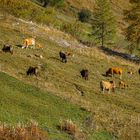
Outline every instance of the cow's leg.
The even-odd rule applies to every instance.
[[[120,74],[120,79],[122,79],[122,74]]]
[[[23,49],[26,47],[24,46],[20,47]]]
[[[114,73],[112,73],[112,79],[114,77]]]
[[[35,49],[35,45],[31,45],[31,49]]]
[[[121,84],[119,84],[119,89],[121,89]]]
[[[10,51],[11,55],[13,55],[13,51]]]
[[[113,70],[112,69],[111,71],[112,79],[114,76]]]
[[[103,93],[104,95],[104,90],[106,89],[102,88]]]

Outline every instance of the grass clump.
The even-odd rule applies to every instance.
[[[0,125],[0,139],[5,140],[20,140],[18,139],[23,140],[48,140],[48,136],[47,133],[42,130],[38,127],[38,123],[34,121],[30,121],[30,122],[25,125],[24,125],[20,123],[14,126],[12,126],[2,123]]]
[[[60,122],[60,127],[59,125],[60,129],[60,130],[64,131],[69,134],[72,135],[75,139],[80,140],[84,140],[85,138],[85,136],[82,132],[80,128],[78,128],[78,127],[72,120],[66,119],[61,121]]]

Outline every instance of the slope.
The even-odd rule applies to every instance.
[[[13,122],[22,121],[32,118],[38,120],[40,124],[44,127],[46,123],[55,130],[60,118],[63,117],[69,118],[77,121],[79,125],[83,125],[83,122],[87,115],[93,119],[93,126],[91,130],[89,126],[85,126],[84,130],[88,130],[89,136],[92,138],[96,133],[104,131],[108,132],[119,138],[124,139],[134,137],[137,139],[140,137],[138,132],[139,128],[139,123],[138,119],[140,112],[140,105],[139,101],[140,97],[139,80],[139,76],[137,72],[138,66],[136,65],[116,57],[108,56],[96,48],[88,48],[77,42],[72,36],[46,26],[42,26],[12,17],[7,15],[6,19],[1,20],[0,25],[0,49],[6,43],[12,44],[14,47],[14,54],[12,55],[6,53],[0,52],[0,57],[1,71],[17,79],[11,78],[1,72],[1,96],[3,103],[1,121]],[[108,68],[113,66],[122,67],[124,71],[123,80],[129,84],[129,88],[125,90],[117,88],[114,94],[106,95],[108,94],[102,95],[100,89],[99,84],[101,80],[111,80],[111,77],[104,77],[103,75]],[[36,41],[44,46],[43,50],[41,49],[22,49],[16,45],[22,44],[23,38],[31,37],[36,35]],[[29,66],[36,66],[39,65],[44,66],[38,77],[26,77],[26,71]],[[66,64],[62,63],[59,59],[59,52],[60,50],[72,52],[75,56],[69,58]],[[88,82],[80,77],[79,71],[84,68],[88,68],[90,74]],[[65,139],[70,138],[64,133],[56,136]],[[128,75],[127,73],[128,69],[134,71],[134,75]],[[118,87],[119,78],[115,76],[115,80]],[[42,55],[43,59],[36,57],[35,54]],[[80,96],[82,91],[85,96]],[[19,117],[22,113],[24,116]],[[33,110],[31,113],[32,108],[38,111]],[[12,97],[10,96],[12,90]],[[24,102],[20,100],[25,99]],[[51,137],[55,137],[56,134]],[[18,80],[23,82],[16,81]],[[43,106],[47,104],[47,106]]]
[[[18,122],[23,123],[31,119],[36,120],[42,128],[50,133],[50,138],[69,139],[70,139],[70,137],[61,132],[56,129],[61,119],[70,118],[78,124],[81,125],[85,118],[88,113],[87,113],[83,111],[77,106],[71,104],[66,101],[47,92],[42,91],[39,89],[30,85],[28,85],[6,74],[2,73],[0,73],[0,99],[1,97],[0,105],[1,103],[0,112],[0,121],[2,122],[6,122],[12,124],[14,124]]]

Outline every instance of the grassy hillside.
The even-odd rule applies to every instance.
[[[68,118],[72,119],[78,125],[82,124],[87,115],[90,115],[84,111],[80,110],[81,109],[77,106],[71,104],[67,101],[53,95],[45,91],[41,91],[39,88],[28,85],[4,73],[0,73],[0,99],[1,97],[0,105],[1,103],[0,112],[0,121],[2,122],[6,122],[12,124],[16,124],[14,123],[20,122],[24,123],[32,119],[36,120],[43,129],[48,131],[49,133],[50,131],[50,137],[62,139],[70,139],[70,137],[61,132],[57,130],[57,126],[59,125],[59,121]]]
[[[0,50],[3,46],[3,44],[8,43],[13,45],[14,49],[14,54],[12,55],[4,52],[0,52],[0,63],[1,67],[0,80],[0,94],[1,98],[0,119],[1,122],[15,123],[19,121],[24,122],[30,119],[34,119],[38,121],[41,127],[50,131],[50,138],[55,138],[67,140],[73,138],[64,132],[59,131],[57,127],[60,119],[72,119],[84,132],[86,136],[86,140],[91,139],[112,139],[111,136],[112,135],[119,139],[129,140],[136,139],[136,140],[140,138],[139,131],[140,97],[140,91],[139,87],[140,83],[139,79],[138,70],[139,66],[118,58],[112,56],[108,56],[96,48],[87,48],[80,44],[72,37],[62,32],[46,26],[41,26],[11,17],[12,16],[8,16],[1,19],[0,26]],[[117,75],[113,78],[116,82],[117,86],[115,93],[109,94],[102,94],[100,90],[99,84],[101,80],[111,80],[111,77],[104,77],[103,75],[108,68],[113,66],[122,67],[123,69],[123,80],[127,82],[129,86],[128,89],[119,89],[118,86],[119,79]],[[22,49],[16,45],[22,44],[23,38],[31,37],[36,35],[36,41],[44,46],[43,50],[41,49]],[[33,76],[30,77],[26,76],[26,71],[29,66],[43,65],[43,68],[37,77]],[[75,57],[69,57],[66,64],[61,62],[58,55],[60,50],[72,52]],[[87,81],[81,78],[79,73],[82,68],[87,68],[89,71],[89,80]],[[86,125],[86,118],[90,118],[91,122]],[[127,72],[131,70],[135,73],[130,76]],[[35,54],[42,55],[42,59],[35,56]],[[81,92],[85,94],[81,97]]]

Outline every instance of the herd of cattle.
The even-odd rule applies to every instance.
[[[100,83],[100,87],[103,93],[106,91],[104,90],[108,90],[108,92],[109,94],[111,90],[115,92],[116,84],[114,80],[110,81],[103,81],[103,79]],[[112,67],[114,68],[109,68],[106,72],[105,76],[107,77],[110,76],[114,77],[114,74],[116,74],[120,76],[120,79],[122,79],[122,75],[123,71],[122,68]],[[35,39],[33,38],[28,38],[30,39],[25,39],[23,42],[23,44],[21,48],[23,49],[24,48],[29,48],[27,47],[35,48],[35,46],[37,46],[39,48],[43,48],[42,45],[38,44],[36,45],[35,43]],[[69,52],[65,52],[61,51],[59,52],[59,56],[62,62],[67,63],[67,57],[70,56],[75,56],[71,53]],[[34,67],[30,66],[26,72],[26,76],[33,75],[37,76],[38,71],[38,67]],[[13,56],[13,47],[10,45],[4,45],[2,49],[3,52],[8,52],[12,54]],[[87,69],[82,69],[80,72],[81,77],[85,79],[86,80],[88,80],[89,72]],[[123,81],[120,81],[119,83],[119,87],[122,88],[127,88],[128,86],[128,84]],[[128,74],[133,74],[133,72],[132,71],[128,71]],[[140,73],[140,68],[138,71],[139,75]]]

